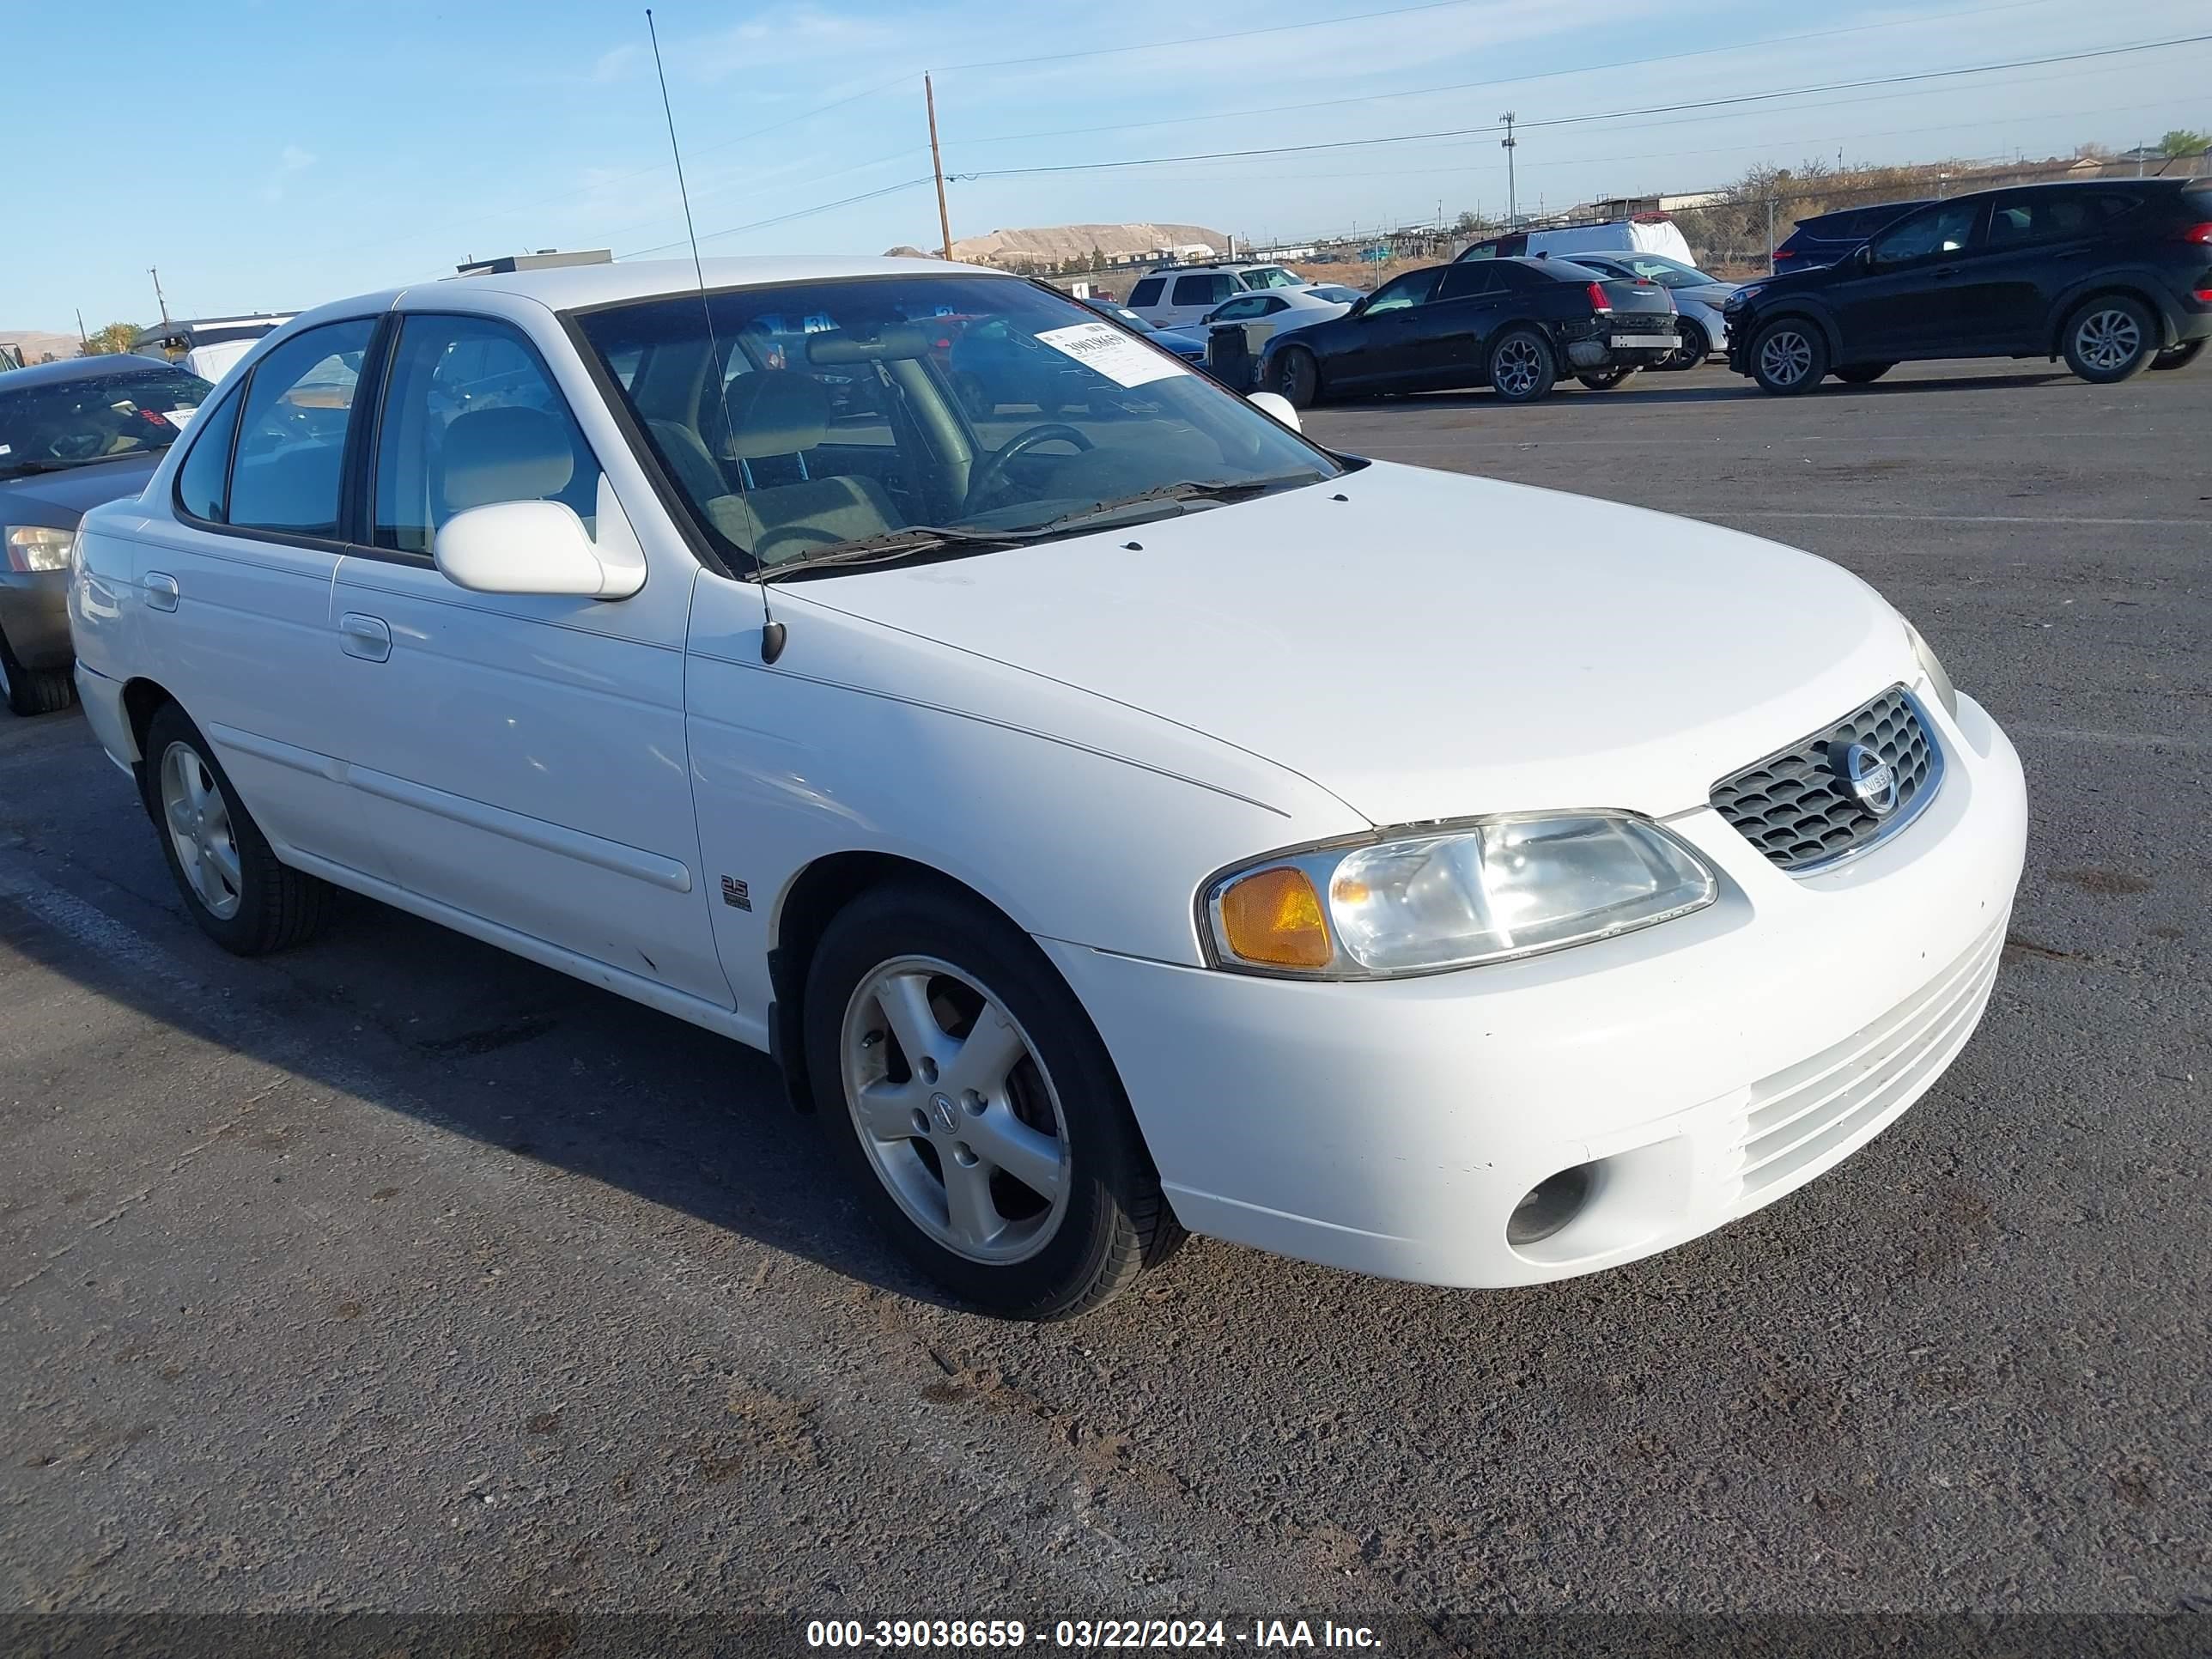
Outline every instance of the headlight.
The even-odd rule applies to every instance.
[[[1712,902],[1717,890],[1713,873],[1689,848],[1660,826],[1624,812],[1499,817],[1437,832],[1278,854],[1227,872],[1210,884],[1201,909],[1219,965],[1324,979],[1376,978],[1456,969],[1590,942],[1680,916]]]
[[[1764,284],[1752,283],[1739,288],[1729,295],[1723,303],[1723,309],[1724,314],[1741,310],[1760,290]]]
[[[1941,661],[1924,639],[1908,620],[1904,624],[1910,642],[1921,667],[1929,680],[1936,697],[1954,720],[1958,718],[1958,698],[1954,685]]]
[[[4,541],[9,568],[21,574],[67,569],[75,532],[41,526],[16,526],[5,529]]]

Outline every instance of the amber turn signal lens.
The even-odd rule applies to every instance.
[[[1296,868],[1274,867],[1244,877],[1222,893],[1218,903],[1224,943],[1237,958],[1256,965],[1310,969],[1328,967],[1334,954],[1319,896],[1308,876]]]

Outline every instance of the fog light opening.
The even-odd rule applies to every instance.
[[[1509,1245],[1517,1248],[1533,1244],[1554,1236],[1570,1224],[1583,1210],[1594,1191],[1594,1164],[1585,1164],[1558,1172],[1531,1188],[1516,1205],[1508,1222],[1506,1235]]]

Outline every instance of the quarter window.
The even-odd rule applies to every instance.
[[[228,497],[228,521],[234,526],[325,538],[339,534],[341,482],[347,441],[356,407],[360,368],[376,324],[364,318],[311,329],[275,348],[255,367],[245,396]]]
[[[392,356],[386,403],[378,431],[374,543],[402,552],[428,555],[439,527],[457,513],[478,506],[519,501],[556,501],[568,506],[593,530],[600,471],[568,406],[524,336],[507,324],[481,318],[420,313],[404,318]]]

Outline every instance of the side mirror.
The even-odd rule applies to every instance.
[[[605,561],[574,511],[563,503],[539,500],[487,504],[458,513],[437,530],[433,558],[440,572],[457,586],[473,592],[500,594],[625,599],[644,585],[644,564]],[[610,493],[603,482],[600,495],[603,525]]]
[[[1360,318],[1366,313],[1372,297],[1372,295],[1364,295],[1353,303],[1346,315],[1347,319]]]
[[[1249,401],[1256,408],[1293,432],[1302,432],[1302,424],[1296,408],[1285,398],[1279,394],[1267,392],[1258,392],[1249,395]]]

